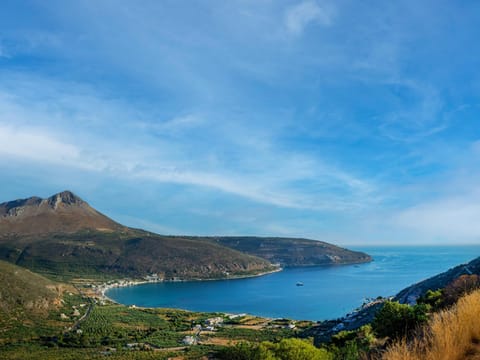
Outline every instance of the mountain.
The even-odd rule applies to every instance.
[[[37,197],[12,201],[0,204],[0,260],[5,260],[41,273],[64,277],[139,277],[154,273],[165,279],[222,278],[230,276],[251,275],[279,269],[272,262],[290,266],[358,263],[371,260],[368,255],[347,250],[326,243],[302,239],[239,237],[235,238],[225,237],[210,238],[206,237],[164,236],[141,230],[129,228],[117,223],[94,209],[70,191],[65,191],[45,199]]]
[[[163,236],[141,230],[133,229],[120,225],[94,209],[70,191],[65,191],[45,199],[35,197],[7,202],[0,204],[0,258],[45,274],[73,277],[90,276],[123,277],[127,276],[138,277],[153,273],[165,278],[219,278],[229,275],[249,275],[276,269],[268,261],[219,245],[181,237]]]
[[[343,248],[321,241],[297,238],[256,237],[214,237],[207,240],[245,253],[263,258],[273,263],[277,263],[284,267],[334,265],[360,263],[368,262],[372,260],[370,256],[362,252],[353,251]]]
[[[444,287],[451,283],[461,275],[470,275],[475,274],[480,275],[480,257],[479,257],[466,264],[462,264],[450,269],[447,271],[410,286],[399,292],[395,297],[396,300],[402,303],[406,303],[413,304],[421,296],[426,293],[427,290],[436,290]]]
[[[74,233],[84,229],[89,229],[101,231],[120,231],[125,228],[94,209],[88,204],[70,191],[65,191],[44,199],[34,197],[6,202],[0,204],[0,234],[5,235],[9,234],[22,235],[35,235],[51,233]]]

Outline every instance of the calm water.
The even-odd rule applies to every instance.
[[[374,261],[367,264],[330,267],[294,268],[261,277],[245,279],[196,282],[158,283],[121,288],[115,288],[108,291],[107,295],[119,303],[148,307],[165,307],[186,309],[196,311],[215,311],[233,313],[247,313],[274,318],[281,317],[296,319],[320,320],[339,317],[359,306],[366,297],[387,296],[392,295],[411,284],[419,281],[480,256],[480,245],[456,247],[374,247],[356,248],[373,255]],[[304,282],[304,287],[296,286],[296,282]]]

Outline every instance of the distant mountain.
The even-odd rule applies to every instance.
[[[0,235],[12,234],[21,235],[37,235],[51,233],[74,233],[84,229],[88,229],[108,232],[125,230],[125,228],[94,209],[88,204],[70,191],[65,191],[44,199],[34,197],[6,202],[0,204]]]
[[[343,249],[326,243],[303,239],[236,237],[206,237],[164,236],[141,230],[129,228],[117,223],[94,209],[70,191],[65,191],[45,199],[34,197],[0,204],[0,258],[45,274],[65,277],[138,277],[154,273],[165,279],[203,279],[256,274],[277,269],[272,263],[279,263],[285,266],[319,265],[356,263],[372,260],[368,255]]]
[[[395,297],[396,300],[402,303],[407,303],[411,304],[415,303],[418,298],[426,293],[427,290],[435,290],[443,288],[462,275],[471,275],[473,274],[480,275],[480,257],[479,257],[466,264],[462,264],[450,269],[447,271],[410,286],[399,292]]]
[[[141,230],[133,229],[120,225],[94,209],[70,191],[65,191],[45,199],[35,197],[7,202],[0,204],[0,258],[42,273],[56,276],[79,277],[85,276],[94,277],[123,277],[128,276],[137,277],[155,273],[167,279],[178,278],[218,278],[230,275],[250,275],[276,269],[268,261],[219,245],[181,237],[163,236]]]
[[[353,251],[343,248],[321,241],[297,238],[256,237],[216,237],[208,239],[210,241],[252,255],[263,258],[273,263],[277,263],[284,267],[331,265],[349,264],[369,262],[373,259],[368,255],[362,252]]]

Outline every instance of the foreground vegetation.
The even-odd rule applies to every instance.
[[[480,338],[480,291],[476,291],[459,299],[457,303],[452,307],[441,311],[433,315],[427,326],[412,340],[404,338],[388,348],[383,358],[385,360],[454,360],[467,359],[476,355],[478,360],[480,352],[478,345]]]
[[[373,321],[348,331],[338,331],[341,320],[315,324],[311,322],[294,322],[287,319],[266,319],[248,315],[234,316],[218,313],[200,313],[171,309],[151,309],[122,306],[107,301],[88,284],[80,281],[73,285],[58,283],[14,265],[0,261],[0,279],[4,287],[0,289],[0,359],[7,359],[114,359],[169,359],[270,360],[355,360],[359,359],[382,360],[442,359],[449,360],[462,359],[476,353],[480,336],[480,276],[466,275],[459,277],[442,289],[428,291],[412,306],[392,301],[377,300]],[[326,327],[332,330],[328,339],[320,341],[313,329]]]

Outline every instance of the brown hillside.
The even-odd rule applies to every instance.
[[[139,277],[154,273],[166,278],[218,278],[233,275],[249,275],[275,269],[268,261],[219,245],[187,238],[163,236],[122,226],[95,210],[79,197],[68,190],[45,199],[35,197],[7,202],[0,204],[0,258],[35,271],[53,276],[79,277],[84,276],[96,277],[105,275],[117,277],[131,276]]]
[[[0,258],[43,274],[71,277],[123,277],[127,276],[140,277],[154,273],[166,279],[178,278],[185,279],[209,279],[262,273],[278,269],[272,262],[279,263],[285,266],[302,266],[358,263],[372,260],[368,255],[343,249],[326,243],[303,239],[245,237],[229,238],[221,237],[215,238],[175,236],[164,236],[122,226],[97,211],[71,192],[66,191],[45,199],[34,197],[0,204]]]
[[[21,199],[3,203],[0,204],[0,235],[9,235],[13,234],[20,235],[36,235],[50,233],[74,233],[86,229],[90,229],[100,231],[117,231],[125,228],[89,206],[89,204],[78,197],[70,191],[65,191],[44,199],[37,197],[31,197],[27,199]]]
[[[12,315],[20,308],[22,312],[27,312],[42,313],[49,309],[59,306],[60,296],[64,286],[54,282],[23,268],[17,266],[0,260],[0,313],[8,314]]]

